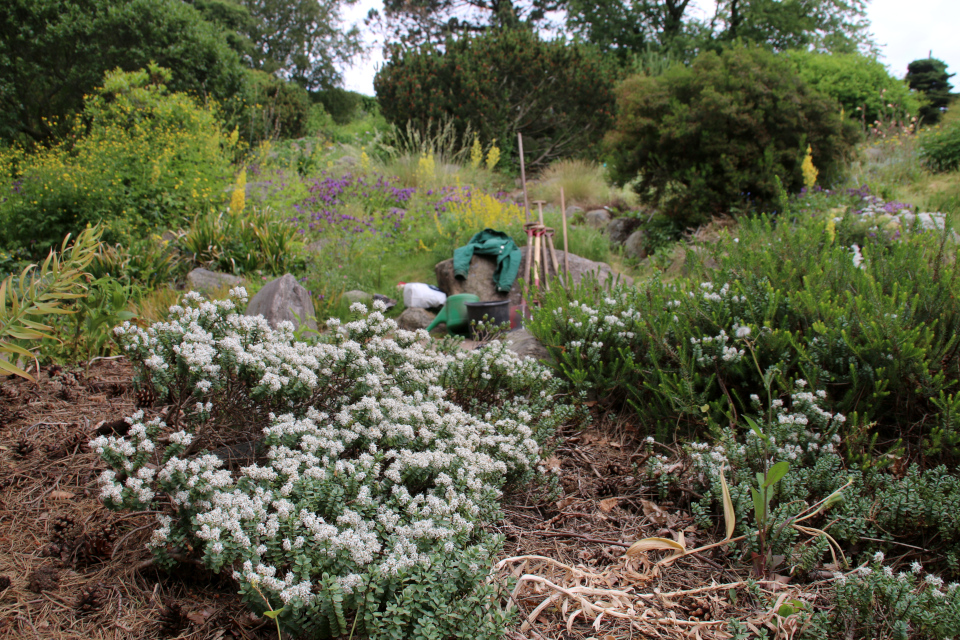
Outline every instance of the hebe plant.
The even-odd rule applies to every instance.
[[[170,562],[192,551],[211,570],[232,572],[247,602],[258,612],[279,610],[279,623],[288,631],[322,638],[351,633],[377,638],[501,637],[508,615],[497,608],[498,586],[489,577],[491,559],[501,541],[481,526],[496,517],[503,484],[533,476],[543,443],[572,410],[554,399],[560,383],[532,359],[521,361],[498,342],[469,353],[430,341],[425,332],[404,332],[382,315],[382,305],[367,315],[362,304],[353,306],[359,317],[346,325],[331,319],[328,332],[315,344],[293,341],[289,322],[272,330],[263,318],[240,315],[235,306],[246,294],[238,288],[229,300],[209,302],[188,293],[185,307],[172,307],[170,319],[145,330],[124,324],[116,333],[138,370],[138,382],[173,404],[171,425],[137,412],[125,437],[103,436],[90,443],[112,467],[101,476],[104,501],[113,508],[157,509],[170,504],[150,542],[159,560]],[[208,448],[253,441],[261,454],[233,475]]]

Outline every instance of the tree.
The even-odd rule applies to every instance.
[[[565,8],[566,0],[384,0],[384,15],[372,9],[367,19],[367,24],[376,24],[388,37],[392,44],[411,46],[429,43],[442,45],[447,38],[480,33],[492,29],[517,27],[522,25],[537,27],[546,24],[548,20],[547,13]]]
[[[941,59],[931,58],[915,60],[908,65],[907,82],[911,89],[921,92],[929,103],[920,109],[921,117],[926,124],[933,124],[939,121],[943,109],[947,107],[951,99],[950,93],[952,86],[948,79],[956,75],[946,73],[947,65]]]
[[[358,0],[240,0],[252,19],[246,34],[252,44],[249,61],[252,67],[298,83],[308,90],[326,89],[338,85],[341,77],[337,67],[362,51],[360,35],[356,26],[343,32],[341,10],[343,5],[354,4]]]
[[[100,84],[107,70],[118,68],[129,71],[145,67],[152,62],[174,70],[168,87],[174,92],[187,92],[207,101],[231,102],[242,90],[244,69],[238,54],[229,45],[219,27],[205,21],[196,9],[179,0],[6,0],[0,4],[0,138],[39,141],[69,129],[69,116],[82,110],[84,97]]]
[[[777,50],[804,48],[837,52],[851,52],[872,46],[868,37],[865,10],[866,0],[718,0],[712,20],[703,20],[690,14],[693,6],[688,0],[568,0],[568,26],[605,50],[616,51],[622,58],[652,45],[689,60],[704,49],[718,49],[727,43],[735,41],[753,42]]]

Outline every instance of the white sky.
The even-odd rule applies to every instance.
[[[870,0],[868,15],[875,40],[880,47],[883,61],[895,76],[902,78],[910,61],[926,57],[932,49],[933,56],[946,62],[951,73],[960,71],[960,37],[956,34],[960,25],[960,0]],[[345,88],[374,96],[373,80],[377,67],[383,62],[381,50],[373,35],[367,32],[366,37],[368,44],[374,45],[366,59],[357,61],[344,72]],[[357,23],[365,31],[362,21],[371,8],[382,9],[382,0],[359,0],[355,6],[345,8],[344,13],[347,24]],[[702,7],[713,5],[709,0],[697,0]],[[960,74],[951,81],[960,87]]]

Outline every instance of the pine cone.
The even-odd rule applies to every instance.
[[[161,631],[165,636],[173,636],[180,635],[188,626],[190,622],[180,604],[171,600],[161,610],[159,619]]]
[[[92,583],[84,586],[81,590],[75,605],[76,611],[82,615],[86,615],[98,612],[102,609],[106,602],[107,596],[107,589],[100,583]]]
[[[34,450],[34,445],[22,437],[14,447],[13,452],[14,456],[21,459],[25,458],[31,454]]]
[[[139,388],[136,392],[136,404],[137,408],[151,408],[157,399],[156,393],[152,387],[148,386]]]

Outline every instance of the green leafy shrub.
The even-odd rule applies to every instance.
[[[261,71],[249,70],[247,74],[245,106],[243,114],[243,138],[251,142],[279,138],[299,138],[304,136],[307,132],[312,106],[308,92],[297,84],[285,81],[273,75]]]
[[[33,381],[33,377],[17,366],[17,358],[34,359],[34,355],[25,348],[45,339],[54,339],[52,326],[42,323],[57,315],[73,313],[66,305],[84,295],[85,287],[81,280],[98,250],[100,231],[97,227],[83,230],[72,245],[68,245],[69,236],[63,241],[60,253],[52,251],[37,271],[35,264],[29,265],[15,278],[9,275],[0,285],[0,376],[17,375]]]
[[[921,162],[929,169],[936,172],[946,172],[953,171],[960,167],[960,122],[955,122],[945,126],[926,130],[920,135],[919,154]]]
[[[86,98],[102,82],[106,72],[118,68],[130,72],[154,63],[172,70],[168,85],[172,92],[189,94],[204,101],[219,102],[230,114],[239,110],[244,80],[244,69],[239,55],[228,45],[228,37],[216,26],[207,22],[191,3],[167,0],[7,0],[0,5],[0,75],[5,80],[0,85],[0,138],[25,142],[47,141],[71,133],[72,117],[83,110]]]
[[[229,175],[228,153],[230,140],[221,135],[216,115],[211,109],[200,107],[183,93],[169,93],[163,83],[170,77],[169,71],[153,66],[149,71],[107,73],[103,88],[88,98],[82,119],[76,120],[72,136],[48,148],[30,152],[15,147],[2,153],[0,164],[6,168],[0,180],[0,220],[3,226],[0,237],[7,247],[28,249],[33,254],[43,253],[67,234],[102,221],[104,241],[127,243],[160,227],[174,225],[223,201],[222,184]]]
[[[823,53],[801,50],[790,50],[787,55],[802,79],[809,87],[837,100],[848,117],[861,121],[867,126],[872,126],[875,122],[887,120],[892,117],[908,121],[920,111],[920,100],[904,81],[893,77],[882,63],[875,58],[857,53]]]
[[[924,122],[928,124],[935,124],[940,121],[942,110],[950,104],[952,84],[948,80],[955,75],[946,73],[947,64],[936,58],[913,60],[908,66],[906,80],[911,89],[918,91],[924,96],[926,103],[922,107],[920,113]]]
[[[614,65],[586,45],[543,41],[532,30],[513,29],[448,41],[441,50],[432,46],[397,51],[375,77],[375,86],[381,107],[388,121],[403,126],[410,120],[416,128],[423,130],[431,123],[452,117],[462,137],[468,125],[486,145],[495,140],[512,159],[518,157],[515,145],[517,132],[523,133],[527,167],[542,167],[557,158],[588,154],[601,139],[611,121],[614,104],[612,85],[617,73]]]
[[[829,409],[863,422],[878,421],[875,429],[895,439],[907,434],[921,450],[934,431],[927,414],[939,413],[933,402],[955,385],[960,372],[941,366],[958,355],[960,266],[950,258],[942,217],[907,212],[892,217],[873,197],[861,191],[851,195],[807,196],[790,205],[798,217],[796,225],[782,219],[745,219],[737,229],[737,239],[726,235],[714,246],[687,249],[691,278],[666,282],[658,277],[638,289],[623,288],[608,292],[589,284],[549,292],[529,327],[547,346],[562,376],[614,404],[628,402],[650,431],[674,424],[695,432],[712,423],[723,424],[750,410],[749,396],[764,385],[755,363],[744,360],[735,341],[745,333],[754,340],[761,371],[776,367],[775,389],[788,392],[794,379],[803,378],[817,388],[829,388]],[[707,258],[720,267],[713,271],[702,267]]]
[[[636,189],[640,198],[686,226],[702,223],[714,215],[727,213],[734,209],[778,208],[781,186],[794,194],[804,185],[801,165],[809,146],[822,183],[830,184],[840,176],[843,161],[856,139],[856,124],[841,120],[837,103],[813,90],[800,78],[788,60],[759,48],[736,47],[717,54],[710,52],[700,55],[690,67],[676,66],[657,77],[633,76],[618,87],[618,113],[614,129],[606,136],[613,176],[621,185],[641,175]]]
[[[289,322],[273,331],[262,317],[241,316],[235,307],[246,295],[237,288],[233,300],[207,302],[195,293],[186,295],[184,305],[172,308],[169,320],[145,331],[125,324],[117,332],[137,370],[137,384],[151,388],[184,412],[170,425],[134,414],[126,437],[101,436],[90,444],[112,468],[101,476],[103,500],[113,508],[165,508],[150,544],[159,559],[168,562],[191,552],[213,571],[231,571],[245,600],[256,611],[274,610],[286,632],[318,638],[337,637],[352,632],[370,638],[502,638],[509,616],[498,607],[498,585],[489,576],[499,540],[481,525],[497,517],[503,483],[529,481],[537,471],[542,444],[571,413],[570,407],[556,402],[560,383],[533,360],[520,361],[499,343],[468,353],[430,341],[425,332],[404,332],[383,316],[381,303],[349,323],[328,322],[331,331],[314,344],[295,342]],[[265,454],[232,475],[208,447],[248,442]]]

